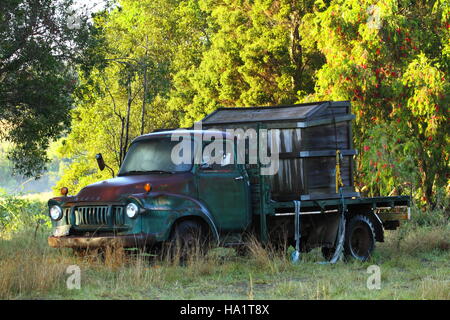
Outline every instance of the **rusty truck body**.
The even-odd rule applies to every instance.
[[[354,259],[365,260],[371,256],[377,241],[384,241],[384,231],[398,228],[401,221],[409,219],[410,196],[361,197],[354,187],[354,159],[357,152],[353,147],[351,106],[348,101],[326,101],[286,106],[239,108],[221,108],[204,118],[200,128],[160,131],[140,136],[133,141],[117,176],[85,187],[75,196],[62,195],[49,200],[49,211],[55,230],[48,240],[51,247],[89,248],[106,246],[115,241],[126,247],[151,247],[166,243],[182,242],[188,244],[194,233],[198,236],[208,235],[210,242],[226,246],[245,245],[245,234],[255,234],[262,243],[291,244],[299,251],[308,251],[319,246],[327,259],[335,259],[337,250]],[[187,161],[175,163],[173,157],[182,140],[189,143],[192,153],[183,151],[182,158]],[[272,164],[261,160],[261,149],[277,164],[274,172],[263,173]],[[210,149],[213,142],[224,147],[220,154]],[[213,155],[217,161],[213,163],[204,157],[206,151]]]

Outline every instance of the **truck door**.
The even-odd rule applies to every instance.
[[[221,163],[217,163],[207,164],[209,159],[203,158],[202,164],[198,166],[198,190],[199,198],[208,208],[214,217],[217,224],[217,228],[222,232],[236,232],[245,230],[251,224],[251,209],[250,188],[248,178],[243,165],[236,164],[236,152],[226,152],[226,146],[234,148],[234,143],[230,140],[225,140],[224,145],[224,151]],[[234,153],[234,162],[230,160]]]

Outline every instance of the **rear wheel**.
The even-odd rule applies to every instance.
[[[350,219],[347,225],[344,246],[344,253],[347,258],[351,258],[356,259],[362,261],[366,261],[371,257],[372,253],[375,248],[376,237],[375,233],[375,229],[372,222],[367,216],[361,215],[356,215]]]
[[[344,256],[346,260],[355,259],[361,261],[365,261],[370,258],[375,247],[376,238],[375,233],[375,229],[371,221],[367,216],[361,215],[356,215],[346,222],[346,226],[344,244]],[[323,257],[328,261],[330,261],[334,255],[336,248],[334,247],[322,247],[321,249]]]

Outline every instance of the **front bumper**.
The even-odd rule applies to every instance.
[[[146,234],[143,233],[139,234],[124,235],[112,236],[66,236],[58,237],[52,236],[48,237],[48,243],[50,247],[57,248],[98,248],[110,246],[120,246],[126,248],[152,246],[157,242],[155,234]]]

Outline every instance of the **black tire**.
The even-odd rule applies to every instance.
[[[204,230],[200,224],[195,221],[187,220],[188,221],[183,221],[176,225],[172,233],[168,246],[169,246],[167,251],[172,261],[178,258],[181,263],[186,262],[192,254],[196,254],[205,255],[209,247],[209,240],[208,233]]]
[[[367,261],[371,256],[374,249],[375,249],[376,237],[374,225],[368,217],[363,215],[356,215],[349,220],[346,226],[346,229],[344,245],[344,254],[347,259],[350,258],[362,261]]]

